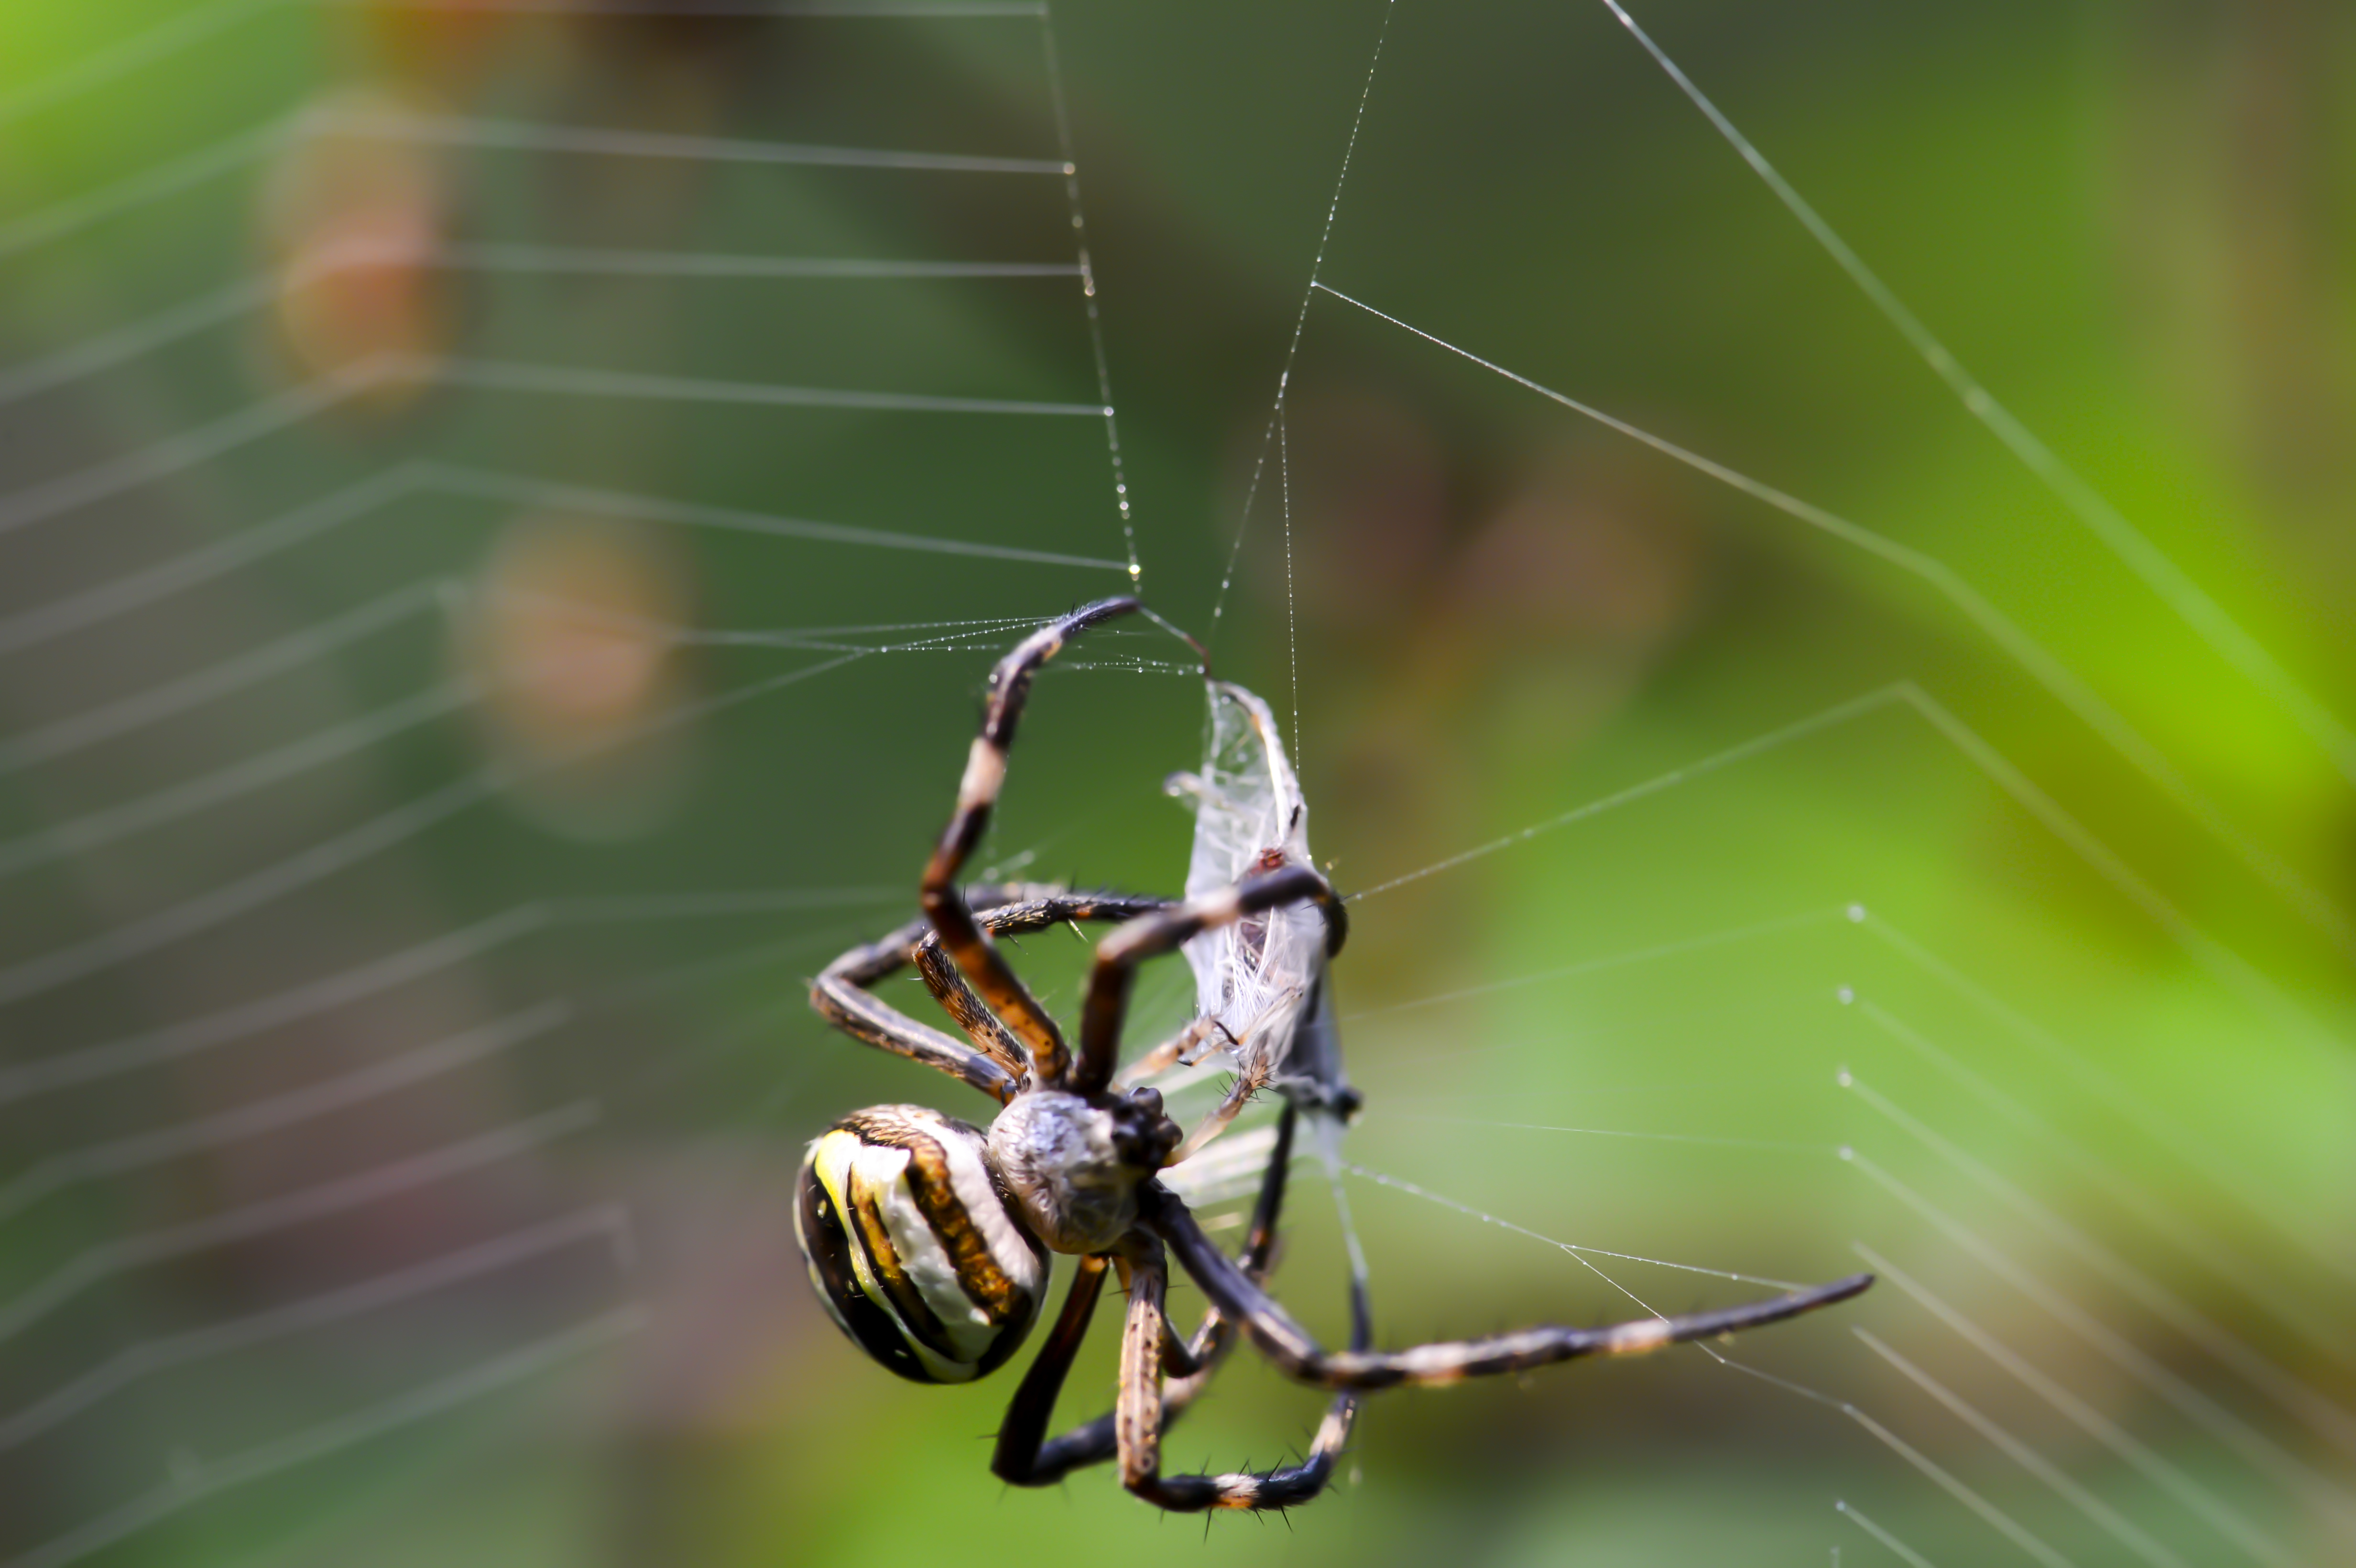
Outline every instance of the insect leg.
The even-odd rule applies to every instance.
[[[1178,1064],[1188,1051],[1204,1043],[1219,1026],[1214,1019],[1197,1018],[1171,1038],[1139,1058],[1118,1074],[1114,1087],[1124,1089],[1144,1083]]]

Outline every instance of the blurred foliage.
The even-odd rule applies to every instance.
[[[1069,263],[1072,227],[1055,176],[766,160],[753,144],[888,148],[1052,162],[1061,156],[1037,22],[1028,17],[566,14],[562,7],[254,5],[179,50],[73,96],[23,96],[183,13],[174,5],[7,5],[0,65],[0,379],[258,278],[252,308],[31,390],[0,379],[0,509],[197,431],[220,435],[147,476],[10,528],[0,569],[0,639],[114,581],[371,481],[412,458],[477,471],[357,510],[352,519],[137,611],[0,652],[0,699],[17,740],[422,584],[423,611],[198,710],[0,779],[10,845],[423,694],[451,706],[157,828],[9,873],[0,952],[11,966],[137,925],[312,847],[483,778],[481,802],[298,893],[6,1007],[11,1065],[170,1028],[526,911],[464,965],[138,1073],[0,1104],[14,1166],[230,1109],[561,997],[575,1015],[555,1033],[294,1131],[73,1184],[0,1218],[0,1295],[22,1296],[122,1243],[584,1100],[598,1124],[493,1170],[293,1231],[103,1272],[0,1349],[0,1412],[28,1408],[80,1370],[190,1326],[262,1312],[586,1204],[631,1213],[627,1267],[594,1247],[463,1289],[157,1371],[0,1465],[1,1561],[161,1496],[158,1519],[94,1561],[574,1563],[1062,1560],[1854,1563],[1886,1560],[1832,1508],[1842,1499],[1943,1564],[2011,1560],[1990,1527],[1837,1409],[1685,1355],[1370,1402],[1336,1496],[1284,1522],[1153,1520],[1107,1474],[1010,1495],[985,1470],[1012,1380],[923,1390],[884,1377],[825,1325],[786,1236],[791,1174],[806,1140],[851,1107],[920,1098],[973,1115],[945,1084],[827,1034],[801,1006],[802,976],[904,917],[963,758],[980,679],[1021,620],[1120,586],[1128,559],[1095,420],[779,404],[755,386],[1094,405],[1077,280],[1066,275],[910,279],[424,264],[418,248]],[[2356,792],[2292,715],[2233,669],[1954,400],[1600,5],[1064,1],[1055,6],[1142,586],[1220,670],[1295,715],[1315,844],[1365,890],[1594,802],[1613,803],[1360,905],[1338,984],[1367,1099],[1349,1157],[1461,1207],[1345,1177],[1388,1341],[1730,1301],[1758,1285],[1593,1258],[1543,1239],[1775,1280],[1846,1274],[1860,1238],[2308,1561],[2346,1545]],[[2322,0],[1900,7],[1689,1],[1638,13],[1693,77],[1974,372],[2329,709],[2356,714],[2345,626],[2356,586],[2349,193],[2355,27]],[[1105,635],[1042,679],[987,859],[1083,883],[1166,889],[1182,879],[1187,822],[1159,782],[1198,743],[1200,689],[1150,631]],[[2140,1471],[2010,1381],[1888,1283],[1853,1310],[1748,1340],[1730,1353],[1865,1411],[2077,1563],[2122,1562],[2124,1547],[1852,1336],[1889,1341],[2193,1562],[2219,1538]],[[2138,765],[1922,575],[1763,505],[1323,293],[1347,295],[1853,522],[1991,602],[2165,760]],[[211,1486],[289,1434],[331,1430],[591,1315],[640,1302],[647,1327],[563,1370],[305,1462]],[[1239,1354],[1169,1446],[1172,1463],[1267,1463],[1305,1440],[1316,1398]],[[1958,1218],[2254,1437],[2255,1450],[2175,1409],[1923,1212]],[[1321,1332],[1341,1322],[1343,1269],[1333,1206],[1304,1163],[1280,1284]],[[310,127],[230,156],[230,141],[305,109],[476,128],[377,141]],[[482,126],[599,127],[676,139],[662,156],[501,146]],[[2164,1292],[2283,1371],[2271,1396],[2122,1281]],[[745,515],[1035,553],[883,549],[744,524]],[[1927,700],[1888,702],[1708,768],[1721,756],[1904,681]],[[1067,1005],[1078,944],[1041,938],[1022,961]],[[1084,1420],[1110,1388],[1102,1321],[1063,1413]],[[1138,1037],[1183,1017],[1174,975],[1144,986]],[[284,401],[361,368],[361,391],[312,412]],[[1836,1083],[1838,1072],[1939,1136],[1928,1141]],[[562,371],[665,378],[627,396]]]

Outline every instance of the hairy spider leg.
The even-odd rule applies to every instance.
[[[1053,886],[1018,884],[1003,889],[968,889],[966,896],[989,936],[1019,935],[1074,922],[1122,923],[1168,907],[1175,901],[1157,895],[1129,895],[1108,892],[1073,892]],[[911,956],[919,975],[935,997],[980,1048],[1021,1053],[1023,1048],[985,1005],[943,947],[938,933],[926,925],[913,944]],[[990,895],[1001,891],[1023,895],[995,908]]]
[[[866,988],[908,965],[914,942],[930,928],[919,921],[877,942],[846,951],[811,982],[809,1003],[821,1017],[855,1040],[950,1074],[1005,1105],[1019,1093],[1026,1064],[1018,1058],[975,1048],[890,1006]]]
[[[1122,1485],[1141,1499],[1169,1511],[1280,1509],[1310,1501],[1324,1489],[1355,1422],[1355,1394],[1343,1392],[1332,1403],[1301,1464],[1261,1472],[1165,1476],[1160,1470],[1160,1440],[1164,1423],[1162,1371],[1152,1351],[1163,1332],[1166,1264],[1162,1244],[1151,1235],[1132,1233],[1130,1291],[1120,1358],[1119,1393],[1114,1419]],[[1361,1298],[1354,1303],[1353,1345],[1362,1351],[1371,1334]]]
[[[1033,633],[1000,661],[991,675],[982,726],[971,747],[953,813],[926,868],[920,886],[920,904],[947,953],[983,1000],[1026,1047],[1033,1077],[1042,1087],[1064,1088],[1071,1072],[1071,1058],[1055,1023],[1012,971],[979,923],[957,885],[958,874],[984,832],[1005,776],[1009,753],[1033,675],[1074,635],[1102,621],[1140,609],[1134,598],[1118,597],[1097,601]]]
[[[1158,1367],[1163,1378],[1187,1380],[1202,1374],[1206,1369],[1194,1357],[1190,1345],[1181,1339],[1165,1313],[1160,1325]],[[1120,1277],[1123,1294],[1131,1294],[1135,1290],[1137,1264],[1131,1254],[1138,1251],[1140,1233],[1133,1231],[1123,1242],[1123,1250],[1108,1255]]]
[[[1874,1282],[1869,1273],[1730,1308],[1635,1320],[1595,1328],[1547,1326],[1459,1341],[1438,1342],[1395,1352],[1376,1352],[1356,1347],[1344,1352],[1327,1352],[1250,1277],[1212,1243],[1182,1200],[1157,1181],[1142,1188],[1142,1223],[1164,1239],[1181,1264],[1221,1311],[1238,1319],[1258,1348],[1289,1376],[1313,1386],[1362,1391],[1408,1384],[1435,1386],[1591,1356],[1632,1354],[1779,1322],[1859,1295]]]
[[[947,1072],[1004,1104],[1019,1092],[1029,1067],[1020,1047],[978,1001],[959,973],[942,957],[931,922],[919,918],[875,942],[852,948],[837,958],[811,984],[811,1005],[820,1015],[855,1039]],[[1028,932],[1071,920],[1121,922],[1167,907],[1165,898],[1103,893],[1072,893],[1055,886],[1019,884],[977,886],[969,891],[982,929],[999,934]],[[888,1005],[868,989],[913,964],[974,1041],[972,1048]]]
[[[950,957],[940,947],[937,934],[926,922],[908,952],[916,970],[933,997],[976,1045],[993,1060],[1009,1063],[1018,1081],[1028,1072],[1028,1053],[1019,1040],[993,1015]],[[987,913],[980,916],[985,931],[991,928]]]
[[[1036,1487],[1055,1484],[1072,1469],[1104,1457],[1087,1444],[1074,1445],[1074,1438],[1086,1438],[1091,1427],[1050,1442],[1045,1435],[1059,1394],[1086,1335],[1100,1294],[1108,1260],[1103,1253],[1080,1256],[1060,1315],[1017,1389],[998,1433],[991,1464],[992,1473],[1012,1485]]]

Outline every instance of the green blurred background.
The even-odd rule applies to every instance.
[[[1976,420],[1594,0],[1110,1],[1026,5],[7,4],[0,15],[0,1564],[1137,1561],[1812,1563],[2083,1563],[2345,1562],[2356,1538],[2356,1100],[2351,1093],[2356,841],[2352,588],[2356,18],[2326,3],[1654,5],[1639,19],[1935,334],[2285,672],[2254,681]],[[1370,1402],[1335,1493],[1289,1520],[1158,1520],[1099,1471],[1042,1494],[1006,1492],[985,1467],[1010,1377],[950,1391],[903,1385],[863,1361],[816,1311],[787,1232],[803,1143],[853,1106],[909,1098],[978,1115],[952,1087],[821,1029],[802,979],[908,913],[996,653],[1033,620],[1122,585],[1134,558],[1144,595],[1286,717],[1335,880],[1365,891],[1336,981],[1365,1114],[1342,1175],[1388,1342],[1736,1301],[1776,1281],[1898,1268],[1862,1302],[1726,1348],[1755,1378],[1694,1351]],[[986,860],[1033,876],[1151,890],[1183,880],[1188,822],[1159,787],[1199,746],[1201,694],[1182,645],[1151,628],[1096,634],[1042,679]],[[1269,1464],[1303,1445],[1321,1405],[1243,1352],[1168,1445],[1172,1464]],[[1331,289],[1870,531],[1836,538],[1306,284]],[[1303,1162],[1280,1286],[1321,1333],[1342,1325],[1341,1235],[1316,1163]],[[1117,505],[1055,116],[1066,106],[1134,540]],[[1020,960],[1067,1005],[1085,949],[1058,935]],[[1096,1413],[1117,1337],[1101,1322],[1063,1413]],[[1141,987],[1141,1038],[1190,1006],[1176,965]],[[1537,824],[1544,832],[1393,889],[1388,882]],[[847,407],[838,391],[1027,407]]]

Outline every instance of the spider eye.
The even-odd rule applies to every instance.
[[[902,1377],[923,1382],[965,1382],[995,1370],[1017,1350],[1038,1316],[1047,1279],[1046,1250],[1017,1221],[991,1177],[982,1131],[922,1106],[876,1107],[844,1118],[812,1144],[801,1168],[796,1211],[798,1237],[815,1288],[838,1327],[873,1359]]]

